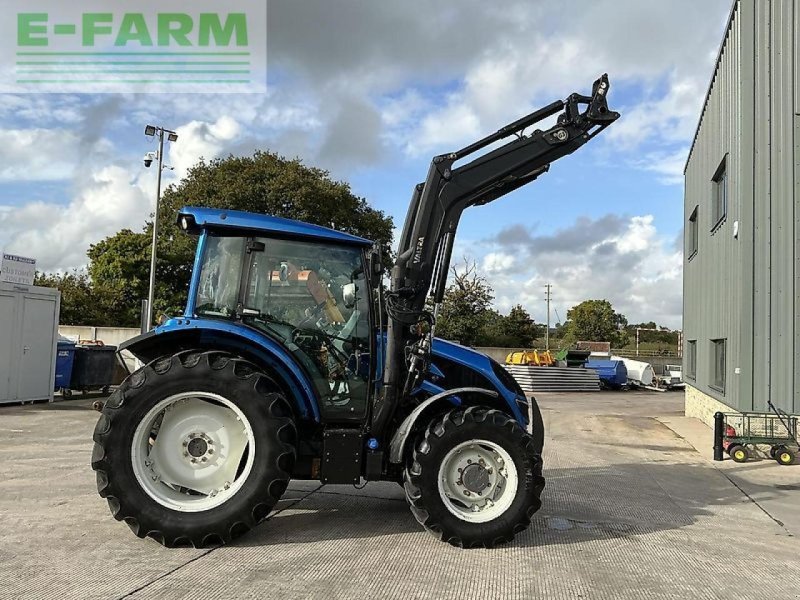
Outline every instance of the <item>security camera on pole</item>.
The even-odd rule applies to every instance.
[[[173,142],[177,141],[178,137],[177,133],[159,126],[146,125],[145,135],[151,137],[158,135],[159,141],[159,148],[157,152],[147,152],[143,158],[144,166],[149,168],[156,159],[158,163],[157,189],[152,238],[151,261],[149,279],[149,289],[147,305],[147,317],[143,324],[143,329],[150,330],[153,326],[153,311],[155,280],[157,248],[158,223],[162,176],[162,172],[165,167],[163,160],[164,140],[166,135],[168,141]]]

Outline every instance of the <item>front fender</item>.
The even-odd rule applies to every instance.
[[[125,342],[119,346],[119,350],[127,350],[145,363],[164,355],[190,349],[222,350],[237,354],[267,370],[284,384],[285,389],[291,396],[299,417],[320,422],[320,413],[316,395],[308,377],[286,348],[274,340],[256,330],[236,323],[199,318],[173,318],[153,330]]]
[[[398,428],[391,440],[390,447],[389,459],[391,463],[400,463],[402,460],[403,453],[407,440],[417,420],[425,409],[434,404],[457,394],[465,394],[469,393],[486,395],[496,399],[499,394],[495,391],[481,388],[467,387],[443,391],[425,400],[412,411],[403,421]]]

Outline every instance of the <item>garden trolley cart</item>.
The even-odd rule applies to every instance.
[[[723,448],[735,462],[744,463],[753,456],[753,447],[760,445],[770,445],[769,456],[782,465],[790,465],[796,462],[799,448],[798,437],[798,418],[787,414],[773,405],[770,400],[769,407],[772,412],[766,413],[747,412],[743,413],[723,413],[724,423],[722,439]]]

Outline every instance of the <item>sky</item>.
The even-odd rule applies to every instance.
[[[423,181],[432,156],[459,148],[544,105],[575,92],[587,94],[600,73],[610,74],[609,107],[622,113],[620,120],[576,153],[557,162],[540,179],[491,204],[464,212],[456,241],[454,262],[474,261],[495,291],[495,305],[502,313],[519,303],[539,322],[545,322],[544,284],[553,284],[553,321],[564,320],[568,309],[586,298],[607,299],[632,322],[652,321],[673,328],[681,327],[683,170],[730,8],[730,0],[562,0],[453,1],[269,0],[267,7],[267,91],[257,94],[0,94],[0,249],[36,258],[38,270],[63,271],[86,266],[89,245],[123,228],[141,230],[154,207],[156,172],[142,165],[143,153],[155,150],[155,142],[143,135],[144,124],[153,123],[177,130],[180,139],[168,148],[165,184],[177,182],[198,159],[268,150],[327,169],[401,226],[414,184]]]

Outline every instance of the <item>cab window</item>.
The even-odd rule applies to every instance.
[[[245,322],[266,332],[283,343],[297,358],[311,376],[321,401],[321,410],[328,419],[361,419],[366,411],[370,376],[369,300],[361,249],[302,241],[257,238],[248,241],[241,317]]]

